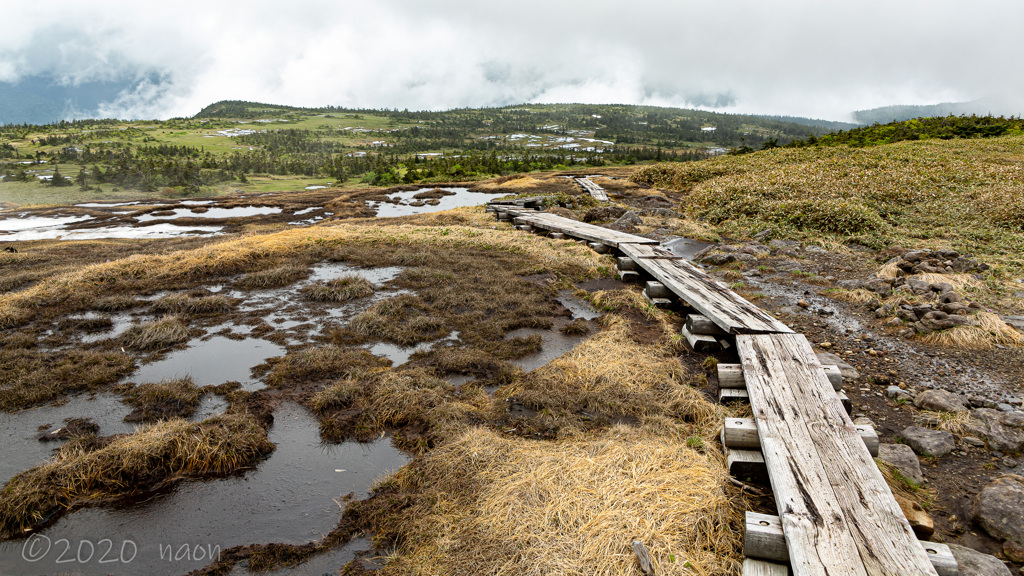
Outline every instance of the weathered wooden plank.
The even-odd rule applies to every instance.
[[[805,337],[797,334],[738,335],[737,344],[749,396],[795,575],[936,575],[928,558],[847,415]]]
[[[599,242],[616,248],[623,243],[629,243],[642,245],[649,244],[658,244],[657,240],[649,239],[570,219],[547,213],[524,213],[517,214],[524,218],[529,223],[536,227],[563,233],[590,241]]]
[[[741,364],[729,364],[721,363],[717,365],[717,370],[720,388],[741,388],[745,386]],[[843,379],[841,371],[836,365],[823,365],[822,368],[836,391],[842,389]]]
[[[655,576],[654,566],[651,560],[648,552],[642,542],[635,539],[632,543],[632,547],[640,568],[645,576]]]
[[[760,449],[760,440],[755,421],[748,418],[730,418],[725,419],[722,436],[724,445],[732,449],[749,449],[753,450]],[[876,432],[872,426],[864,425],[857,425],[856,430],[858,435],[863,441],[872,457],[878,457],[879,440]]]
[[[744,299],[730,289],[720,285],[709,276],[683,259],[671,259],[660,257],[671,253],[661,248],[622,242],[618,247],[625,255],[636,261],[639,266],[702,314],[710,319],[728,334],[759,333],[793,333],[786,325]]]
[[[789,555],[786,546],[784,533],[779,516],[755,513],[747,511],[745,515],[744,536],[744,555],[751,558],[761,559],[784,563],[789,562]],[[921,544],[928,556],[929,560],[939,576],[957,576],[959,571],[957,562],[947,544],[922,541]]]
[[[750,558],[746,558],[742,565],[741,572],[741,576],[788,576],[788,569],[785,565],[758,560]]]
[[[588,178],[583,177],[575,178],[576,183],[589,193],[591,196],[600,201],[605,202],[609,201],[606,191],[601,187]]]

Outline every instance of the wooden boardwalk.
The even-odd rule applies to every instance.
[[[798,334],[739,335],[736,340],[761,446],[782,524],[794,575],[893,575],[937,575],[926,552],[921,546],[856,429],[839,400],[805,336]]]
[[[582,177],[578,177],[573,180],[579,185],[591,195],[591,196],[599,201],[608,202],[609,198],[605,190],[588,178]]]
[[[518,215],[514,215],[516,222],[528,224],[534,227],[549,231],[557,232],[616,248],[625,243],[638,244],[659,244],[658,241],[570,219],[547,213],[537,213],[519,212]]]
[[[854,425],[842,403],[841,379],[831,379],[806,339],[688,262],[649,239],[540,212],[493,206],[493,210],[511,217],[526,230],[539,229],[588,240],[595,249],[615,248],[624,256],[619,263],[620,273],[636,276],[640,270],[654,278],[644,293],[658,303],[672,293],[702,314],[688,317],[688,324],[699,317],[707,326],[690,342],[727,338],[736,344],[745,395],[751,404],[760,452],[748,450],[751,440],[742,440],[742,449],[729,451],[728,459],[751,469],[767,469],[779,514],[774,523],[763,519],[745,533],[745,540],[753,544],[765,535],[786,545],[763,556],[748,557],[742,566],[744,576],[759,574],[786,575],[788,562],[794,576],[950,576],[956,574],[956,561],[942,544],[919,543],[872,457],[868,446],[878,446],[874,432]],[[732,397],[745,396],[735,381],[725,390]],[[728,446],[723,428],[723,447]]]
[[[666,249],[642,244],[622,243],[618,247],[624,254],[635,261],[639,266],[683,300],[706,316],[728,334],[775,333],[786,333],[793,332],[786,325],[752,304],[730,289],[721,285],[708,275],[681,257],[676,256]]]

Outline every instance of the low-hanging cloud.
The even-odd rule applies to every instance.
[[[192,115],[213,101],[235,99],[305,106],[440,109],[532,102],[621,103],[703,107],[725,111],[848,119],[849,111],[893,104],[927,104],[988,98],[1008,107],[999,113],[1024,112],[1024,81],[1015,71],[1024,53],[1024,43],[1017,34],[994,33],[991,23],[1021,21],[1024,3],[979,0],[969,4],[947,0],[824,2],[813,0],[698,2],[690,0],[639,0],[628,3],[569,0],[504,2],[379,0],[364,3],[311,0],[231,3],[185,0],[169,3],[64,0],[49,4],[44,16],[24,2],[7,9],[5,33],[0,39],[0,81],[12,82],[29,75],[46,74],[67,85],[99,81],[129,81],[132,87],[98,110],[106,116],[158,118]]]

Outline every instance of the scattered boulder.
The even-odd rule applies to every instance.
[[[955,443],[953,435],[949,432],[933,430],[917,426],[910,426],[903,430],[900,435],[905,443],[919,454],[937,457],[942,457],[955,450]]]
[[[615,222],[617,224],[627,224],[636,226],[637,225],[642,225],[643,221],[641,217],[632,211],[627,211],[620,216]]]
[[[720,253],[714,253],[703,256],[699,261],[700,262],[719,266],[736,261],[736,256],[732,254]]]
[[[858,289],[865,287],[865,282],[860,280],[854,279],[847,279],[845,280],[841,280],[836,283],[837,287],[852,291]]]
[[[905,477],[919,484],[925,483],[925,478],[922,472],[918,458],[914,451],[910,446],[903,444],[889,444],[883,443],[879,445],[879,451],[878,455],[879,459],[893,466]]]
[[[971,411],[971,416],[965,427],[967,431],[974,435],[984,438],[988,443],[991,449],[1006,452],[1014,452],[1024,449],[1024,414],[1017,412],[1006,412],[990,408],[978,408]]]
[[[1003,562],[993,556],[979,552],[973,549],[950,543],[948,545],[959,567],[959,576],[1013,576],[1010,571]]]
[[[929,540],[932,536],[934,532],[934,523],[932,519],[920,504],[896,494],[895,498],[900,507],[911,526],[915,534],[919,540]]]
[[[967,411],[969,408],[966,401],[963,397],[948,391],[935,389],[922,391],[915,399],[914,402],[917,407],[926,410],[946,412],[954,412]]]
[[[618,206],[604,206],[592,208],[585,213],[582,220],[586,223],[612,220],[616,220],[625,214],[627,210]]]
[[[844,361],[837,355],[827,352],[820,352],[816,354],[819,361],[822,365],[835,365],[839,368],[842,375],[845,380],[853,380],[859,378],[860,376],[859,372],[852,366]]]
[[[993,481],[982,490],[977,497],[975,508],[975,519],[990,535],[1001,540],[1024,541],[1024,477],[1018,475],[1010,474],[999,477]]]
[[[796,250],[800,248],[800,242],[791,240],[774,239],[769,242],[769,246],[774,249],[781,250]]]

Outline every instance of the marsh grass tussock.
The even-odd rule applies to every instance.
[[[950,348],[971,349],[988,349],[998,346],[1012,346],[1019,347],[1024,346],[1024,334],[1007,324],[996,314],[982,310],[973,316],[977,325],[969,325],[957,326],[949,329],[918,336],[921,341],[931,345]]]
[[[135,409],[124,419],[129,422],[151,422],[162,419],[190,417],[199,405],[202,393],[190,376],[153,383],[143,383],[136,386],[123,389],[124,402]]]
[[[323,302],[342,303],[372,295],[375,287],[367,280],[357,275],[352,274],[343,276],[323,282],[316,282],[303,287],[301,291],[304,297],[312,301]]]
[[[245,274],[234,284],[241,289],[263,289],[278,288],[290,285],[309,276],[310,272],[308,266],[286,263],[269,269],[256,271]]]
[[[180,293],[166,296],[155,301],[153,305],[154,311],[162,313],[170,313],[196,315],[211,314],[225,314],[231,312],[234,305],[228,296],[220,295],[192,296],[188,294]]]
[[[135,324],[128,328],[120,338],[125,347],[140,350],[154,350],[171,346],[185,342],[190,339],[190,332],[185,322],[177,316],[167,316],[160,319],[140,324]]]
[[[87,439],[69,442],[48,462],[15,476],[0,491],[0,533],[10,535],[44,523],[79,505],[113,499],[150,490],[181,478],[224,474],[250,466],[275,448],[266,437],[266,430],[247,414],[240,413],[213,417],[201,423],[192,423],[182,420],[170,420],[139,428],[135,433],[97,440]]]
[[[77,350],[55,352],[21,348],[0,349],[0,372],[3,376],[3,382],[0,386],[0,410],[9,411],[35,406],[58,399],[70,393],[96,389],[114,383],[134,370],[134,361],[129,355],[119,352],[104,352]]]

